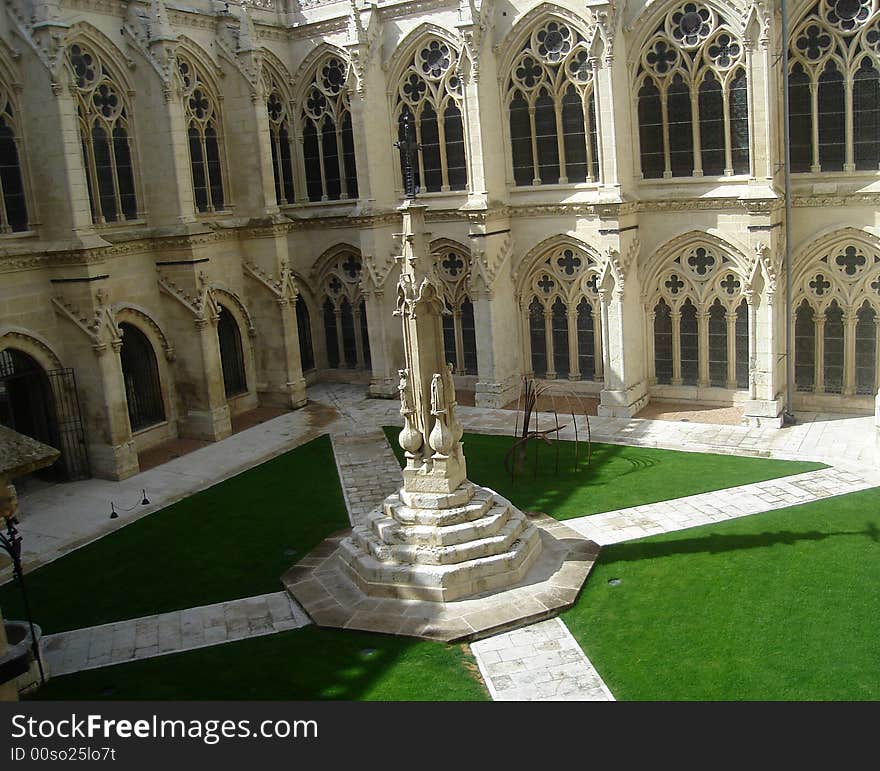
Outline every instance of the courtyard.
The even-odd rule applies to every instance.
[[[879,514],[872,417],[800,415],[797,424],[775,431],[722,423],[591,417],[592,461],[572,463],[573,426],[562,430],[560,470],[547,449],[538,470],[511,480],[502,467],[516,417],[513,411],[460,406],[470,477],[506,496],[525,511],[550,514],[603,548],[577,602],[561,615],[464,645],[317,627],[281,586],[280,573],[306,556],[326,537],[356,523],[400,483],[400,464],[392,449],[399,419],[397,402],[367,399],[355,385],[325,384],[311,387],[308,404],[118,483],[95,479],[32,490],[22,497],[22,527],[29,589],[52,679],[31,698],[56,699],[659,700],[847,700],[880,698],[880,682],[871,655],[880,607],[869,587],[876,585]],[[15,590],[0,586],[0,602],[7,617],[20,617]],[[121,516],[109,519],[111,500]]]

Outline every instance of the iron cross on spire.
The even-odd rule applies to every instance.
[[[414,153],[422,147],[416,141],[411,123],[412,117],[411,112],[407,111],[402,114],[402,138],[394,144],[400,150],[403,168],[405,195],[408,200],[414,200],[416,196],[416,191],[414,171]]]

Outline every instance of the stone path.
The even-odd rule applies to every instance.
[[[298,628],[312,623],[304,611],[284,591],[264,595],[64,632],[43,637],[42,645],[49,672],[53,676],[180,652]]]
[[[786,477],[716,491],[565,520],[565,524],[601,546],[717,522],[809,502],[869,488],[876,484],[845,470],[828,468]]]
[[[329,432],[350,518],[354,524],[400,484],[400,469],[380,426],[399,424],[398,402],[365,398],[362,385],[322,384],[309,388],[311,404],[121,482],[94,480],[53,486],[22,496],[22,524],[27,568],[34,568],[174,501]],[[564,523],[602,545],[752,514],[880,485],[876,433],[872,417],[798,414],[798,424],[780,430],[638,419],[590,418],[592,440],[630,445],[825,462],[833,468],[735,488],[568,520]],[[171,653],[300,627],[311,622],[302,610],[282,592],[48,636],[43,640],[51,672],[58,674]],[[471,647],[494,700],[609,700],[613,697],[561,620],[557,618],[473,643]],[[513,412],[461,406],[457,412],[467,431],[510,435],[516,416]],[[145,488],[151,502],[109,521],[110,500],[121,510],[136,504]],[[585,419],[577,419],[580,437],[586,433]],[[561,433],[562,438],[574,438],[572,426]]]
[[[562,620],[557,617],[533,625],[472,643],[471,649],[492,698],[497,701],[535,701],[550,700],[613,701],[614,698]]]
[[[401,468],[383,432],[379,428],[357,432],[331,433],[334,452],[350,520],[354,526],[364,519],[368,513],[401,485]]]

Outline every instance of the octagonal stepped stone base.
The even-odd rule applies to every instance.
[[[353,582],[368,596],[448,601],[515,584],[526,574],[540,553],[540,538],[535,528],[519,510],[492,490],[468,484],[450,494],[418,494],[418,501],[404,499],[400,494],[391,496],[340,544],[340,556]],[[439,496],[445,503],[456,494],[450,509],[433,506]]]
[[[328,538],[284,574],[281,579],[289,593],[299,602],[318,626],[369,631],[448,641],[472,640],[540,621],[570,607],[574,602],[598,555],[599,547],[579,533],[545,515],[528,513],[528,521],[537,531],[542,543],[536,561],[517,583],[452,601],[379,597],[365,593],[355,581],[350,567],[343,557],[343,541],[350,540],[350,531],[344,531]]]

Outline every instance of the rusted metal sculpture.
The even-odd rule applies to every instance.
[[[591,457],[591,433],[589,419],[582,397],[562,384],[542,382],[524,376],[516,411],[517,415],[513,444],[504,457],[505,469],[513,480],[522,473],[528,460],[528,442],[534,442],[533,476],[537,476],[540,442],[555,449],[555,474],[559,472],[560,453],[559,434],[569,424],[560,424],[557,403],[565,408],[562,414],[570,415],[574,433],[575,452],[574,471],[579,469],[581,439],[579,435],[577,417],[583,416],[586,427],[586,464],[589,465]],[[553,424],[545,429],[539,429],[539,411],[540,399],[546,396],[550,399]]]

